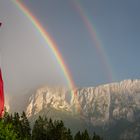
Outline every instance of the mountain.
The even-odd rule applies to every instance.
[[[140,133],[140,80],[125,80],[118,83],[114,83],[93,87],[77,88],[72,91],[66,88],[62,87],[44,87],[39,89],[33,94],[29,97],[26,103],[26,113],[32,123],[39,115],[51,117],[54,119],[61,119],[65,122],[68,127],[72,128],[73,132],[79,130],[88,129],[91,133],[95,131],[107,139],[116,140],[120,139],[122,140],[126,140],[130,139],[135,140],[139,140],[140,136],[139,131]]]

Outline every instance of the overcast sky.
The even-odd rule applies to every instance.
[[[68,66],[76,85],[79,86],[95,86],[101,84],[132,78],[133,79],[140,79],[140,66],[139,62],[140,58],[140,7],[139,9],[140,1],[138,0],[79,0],[77,3],[72,0],[23,0],[23,2],[36,17],[56,42],[59,50]],[[21,10],[17,8],[11,0],[0,0],[0,21],[4,23],[0,31],[0,47],[1,65],[5,86],[7,92],[17,93],[44,85],[67,85],[63,73],[55,59],[53,54],[43,39],[26,16],[22,12]],[[83,11],[95,29],[101,44],[101,48],[104,48],[106,56],[108,59],[106,63],[110,64],[107,69],[104,63],[105,61],[99,52],[98,52],[96,44],[91,36],[91,35],[81,16],[76,8],[76,4],[78,4],[82,7]],[[109,73],[108,69],[113,72],[109,75],[113,78],[109,80],[108,73]]]

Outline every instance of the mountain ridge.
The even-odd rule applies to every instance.
[[[128,79],[130,80],[124,80],[120,82],[116,82],[108,84],[100,85],[96,87],[91,87],[77,88],[72,91],[76,94],[70,94],[73,92],[67,88],[63,87],[50,87],[46,86],[38,89],[30,95],[26,96],[22,96],[22,100],[17,101],[21,104],[23,103],[22,107],[18,108],[25,110],[28,118],[30,119],[31,123],[33,123],[39,115],[44,116],[50,117],[53,119],[62,119],[68,127],[69,127],[75,132],[78,130],[88,129],[88,131],[92,134],[93,131],[95,131],[99,134],[108,139],[117,140],[119,139],[124,140],[128,140],[128,138],[133,140],[140,140],[139,129],[140,125],[140,80],[134,80]],[[18,104],[14,103],[18,106]],[[115,134],[115,139],[114,137]],[[134,138],[135,135],[135,139]]]
[[[102,115],[104,116],[104,120],[102,121],[109,120],[109,118],[111,114],[117,117],[117,113],[119,109],[119,107],[114,109],[112,113],[111,111],[112,111],[110,106],[115,103],[115,105],[119,105],[119,99],[118,95],[120,96],[120,100],[124,103],[123,99],[128,102],[129,105],[130,102],[128,98],[133,98],[133,103],[134,105],[134,100],[138,102],[135,102],[139,104],[139,100],[136,100],[136,99],[133,95],[133,93],[136,94],[140,92],[140,80],[125,80],[119,83],[115,83],[107,84],[95,87],[80,88],[74,89],[74,93],[75,91],[77,96],[71,95],[70,91],[66,88],[59,88],[61,87],[53,88],[45,87],[38,89],[36,93],[31,96],[29,100],[29,104],[26,111],[28,118],[32,115],[34,115],[43,109],[48,107],[50,106],[56,109],[61,111],[64,110],[70,112],[74,113],[72,114],[78,113],[82,113],[85,117],[89,117],[89,112],[95,114],[93,113],[98,114],[98,113],[101,114],[96,116],[98,116],[99,122],[101,122],[101,119],[99,119],[99,116]],[[127,115],[127,119],[129,120],[133,120],[133,114],[131,109],[126,111],[126,110],[125,106],[122,110],[121,114]],[[97,118],[98,117],[91,117],[93,118],[89,118],[94,122],[95,125],[96,121],[93,121]],[[97,109],[98,110],[95,109],[96,103],[98,107],[99,106]],[[34,110],[34,114],[33,111],[31,114],[31,110]],[[93,110],[97,110],[96,111],[96,113],[93,111]],[[36,110],[34,109],[32,108],[36,108]]]

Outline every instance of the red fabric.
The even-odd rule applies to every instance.
[[[0,69],[0,116],[1,118],[4,110],[4,92],[3,83],[1,71]]]

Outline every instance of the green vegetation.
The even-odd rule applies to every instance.
[[[55,120],[53,121],[52,119],[44,118],[40,116],[38,118],[35,122],[32,130],[31,130],[29,121],[28,120],[24,111],[20,116],[19,113],[14,113],[13,115],[6,112],[2,119],[0,119],[0,140],[102,140],[99,136],[94,133],[93,132],[93,137],[90,137],[86,129],[84,132],[80,132],[80,131],[75,134],[75,136],[73,136],[70,129],[66,128],[62,120]]]

